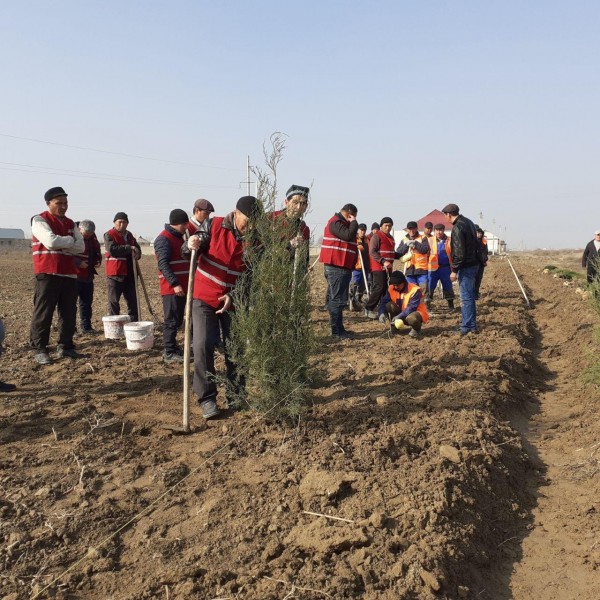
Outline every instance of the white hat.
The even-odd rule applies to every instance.
[[[600,230],[596,230],[594,233],[594,235],[600,235]]]

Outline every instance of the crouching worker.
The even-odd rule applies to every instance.
[[[429,315],[424,302],[423,293],[420,286],[408,282],[404,274],[399,271],[394,271],[390,276],[388,290],[383,300],[386,312],[390,315],[392,332],[408,330],[409,337],[418,338],[423,324],[429,320]]]

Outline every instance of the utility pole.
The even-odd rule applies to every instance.
[[[251,194],[251,183],[253,183],[250,178],[251,172],[250,162],[250,158],[248,154],[247,156],[247,166],[246,164],[247,172],[247,176],[245,181],[241,182],[247,184],[247,195],[250,196]]]

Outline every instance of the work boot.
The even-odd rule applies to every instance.
[[[455,300],[449,299],[447,300],[448,304],[448,308],[449,312],[453,312],[455,310],[454,301]]]
[[[430,297],[426,297],[424,301],[426,307],[429,311],[431,308],[432,300]]]
[[[379,319],[378,318],[378,314],[376,312],[369,310],[365,308],[364,312],[364,316],[365,316],[370,319],[375,320]]]
[[[16,385],[0,381],[0,393],[5,393],[14,391],[16,389]]]
[[[170,363],[177,362],[179,363],[184,361],[184,359],[182,355],[176,352],[166,352],[164,353],[163,354],[163,358],[164,362]]]
[[[58,345],[57,350],[57,354],[59,358],[68,358],[75,359],[82,358],[82,355],[77,352],[74,348],[66,348],[62,345]]]
[[[209,420],[209,419],[217,417],[220,413],[214,400],[209,400],[200,403],[200,407],[202,411],[202,415],[205,420]]]
[[[52,363],[52,360],[49,355],[47,351],[41,351],[37,353],[36,353],[34,357],[34,359],[38,364],[43,365],[48,365]]]
[[[420,337],[420,335],[418,331],[413,328],[412,327],[408,334],[410,337],[416,339]]]

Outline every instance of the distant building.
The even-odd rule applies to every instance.
[[[21,240],[25,239],[24,231],[21,229],[4,228],[0,228],[0,240],[6,240],[17,239]]]

